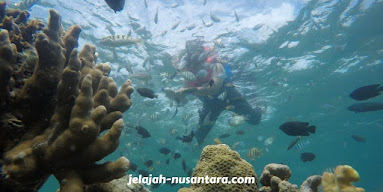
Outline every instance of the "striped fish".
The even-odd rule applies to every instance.
[[[150,117],[151,120],[158,120],[159,119],[159,115],[155,113],[153,114],[151,114]]]
[[[254,160],[260,158],[263,153],[262,150],[261,150],[256,147],[254,147],[250,149],[249,150],[246,155],[250,160]]]
[[[105,37],[100,40],[100,44],[105,45],[103,46],[114,47],[126,46],[128,45],[142,43],[143,40],[141,39],[134,39],[131,37],[127,35],[112,35],[114,36],[109,36]]]
[[[310,144],[310,140],[308,139],[305,140],[295,145],[297,146],[294,147],[294,151],[300,151],[305,148]]]
[[[39,0],[25,0],[20,2],[14,3],[14,8],[16,9],[25,10],[29,9],[35,4],[41,1]]]
[[[181,74],[185,79],[190,81],[195,80],[196,77],[195,76],[192,72],[188,71],[185,71],[181,73]]]

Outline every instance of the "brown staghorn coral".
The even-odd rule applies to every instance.
[[[65,33],[62,28],[60,15],[55,11],[51,9],[48,26],[36,38],[32,43],[35,48],[25,40],[20,41],[31,53],[24,55],[18,51],[17,43],[13,44],[8,31],[4,30],[0,31],[0,72],[1,76],[0,85],[1,92],[0,131],[0,142],[2,173],[5,177],[0,178],[0,189],[8,191],[36,191],[52,173],[60,181],[60,191],[82,191],[85,185],[107,182],[125,175],[130,163],[126,158],[122,157],[115,161],[102,164],[95,163],[114,151],[119,146],[119,139],[123,126],[122,113],[131,107],[130,95],[133,91],[130,81],[126,81],[118,92],[116,83],[111,78],[107,77],[110,71],[110,66],[106,64],[95,65],[96,60],[95,47],[90,45],[85,45],[83,50],[78,54],[76,47],[78,36],[81,30],[80,26],[75,26]],[[18,59],[23,62],[17,64]],[[106,130],[106,134],[99,135]]]
[[[291,176],[291,172],[288,166],[287,165],[277,164],[269,164],[267,165],[266,165],[260,177],[260,182],[262,186],[259,190],[261,192],[297,192],[298,190],[297,186],[289,183],[288,180]]]
[[[364,189],[353,186],[352,183],[353,182],[359,181],[360,178],[358,172],[351,167],[352,166],[344,165],[340,165],[335,169],[335,173],[330,173],[324,172],[322,176],[322,181],[323,191],[326,192],[362,192],[366,191]]]
[[[235,151],[231,150],[227,145],[223,144],[213,145],[206,146],[203,150],[201,155],[200,160],[196,167],[194,168],[193,177],[204,177],[207,175],[210,177],[228,177],[230,181],[231,177],[254,177],[256,183],[240,184],[225,184],[221,183],[213,184],[191,184],[190,188],[183,188],[178,191],[181,192],[196,192],[200,191],[207,192],[211,192],[220,191],[225,192],[248,191],[258,191],[257,177],[252,165],[247,162],[241,158],[239,154]]]

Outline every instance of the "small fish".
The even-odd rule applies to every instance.
[[[146,88],[137,88],[137,92],[143,97],[146,97],[151,99],[158,98],[158,95],[155,95],[153,90]]]
[[[162,72],[164,73],[160,73],[160,76],[163,78],[170,78],[170,76],[171,76],[169,72]]]
[[[134,163],[130,161],[130,164],[129,169],[133,171],[134,173],[136,171],[137,167],[138,166]]]
[[[164,147],[162,148],[158,151],[162,154],[166,155],[170,153],[171,151],[167,148]]]
[[[287,150],[289,150],[295,146],[296,143],[297,145],[297,143],[302,137],[303,136],[299,136],[297,137],[293,140],[292,140],[288,146]]]
[[[145,9],[146,8],[148,8],[148,5],[147,0],[144,0]]]
[[[237,12],[234,10],[235,17],[237,22],[239,22],[239,18]]]
[[[190,168],[187,173],[187,176],[190,177],[192,176],[192,168]]]
[[[244,123],[245,120],[247,120],[247,118],[241,115],[234,115],[229,121],[229,125],[233,127],[235,127],[241,125],[243,123]]]
[[[185,160],[182,160],[182,167],[185,172],[186,172],[187,167],[186,164]]]
[[[125,46],[133,44],[138,44],[142,43],[143,40],[141,39],[134,39],[131,37],[127,35],[111,35],[113,36],[109,36],[102,38],[99,43],[105,46],[112,47],[116,47]]]
[[[188,71],[185,71],[180,74],[187,80],[191,81],[195,80],[196,77],[195,76],[192,72]]]
[[[170,8],[175,8],[179,6],[179,4],[178,3],[174,3],[170,5]]]
[[[158,120],[159,119],[159,115],[155,113],[153,114],[151,114],[150,117],[151,120]]]
[[[140,134],[142,138],[147,138],[151,137],[151,135],[146,129],[141,126],[137,126],[135,127],[136,129],[138,134]]]
[[[327,168],[323,171],[329,173],[333,173],[334,175],[335,171],[335,167],[330,167],[332,168]]]
[[[204,51],[198,58],[198,60],[199,62],[203,62],[207,60],[209,57],[211,53],[211,51]]]
[[[214,46],[221,48],[224,48],[225,47],[222,39],[220,38],[218,39],[213,40]]]
[[[211,12],[210,13],[210,17],[212,21],[216,22],[220,22],[221,20]]]
[[[312,161],[314,160],[316,156],[315,155],[315,154],[308,152],[304,152],[306,153],[302,153],[300,157],[303,162]]]
[[[237,130],[236,133],[238,135],[242,135],[246,132],[243,130]]]
[[[133,74],[129,77],[143,81],[148,81],[152,79],[152,77],[150,73],[144,72],[137,72]]]
[[[218,145],[218,144],[222,144],[222,141],[218,138],[216,138],[212,141],[214,141],[214,143]]]
[[[148,160],[144,162],[144,165],[148,167],[151,167],[153,165],[153,161],[152,160]]]
[[[246,155],[250,160],[254,160],[257,159],[261,157],[263,153],[262,150],[261,150],[256,147],[254,147],[250,149],[249,150]]]
[[[220,139],[230,137],[228,136],[232,136],[228,133],[226,133],[219,136]]]
[[[162,37],[163,37],[167,34],[167,30],[165,30],[161,32],[160,35]]]
[[[213,22],[205,22],[202,18],[202,23],[203,23],[205,27],[211,27],[213,24]]]
[[[138,173],[144,177],[148,177],[149,176],[149,172],[144,170],[140,170],[142,169],[138,170]]]
[[[272,136],[270,137],[268,137],[268,138],[264,140],[264,145],[267,146],[273,144],[274,140],[274,137]]]
[[[180,140],[185,143],[189,143],[192,142],[192,141],[194,137],[194,133],[193,131],[189,134],[183,135],[182,137],[178,136],[177,137],[177,138],[175,139]]]
[[[300,151],[306,147],[306,146],[310,144],[310,140],[308,139],[299,143],[294,147],[294,151]]]
[[[232,83],[227,83],[226,82],[225,87],[234,87],[234,84]]]
[[[192,24],[186,27],[187,30],[191,30],[195,28],[197,26],[194,24]]]
[[[181,154],[177,152],[175,152],[173,156],[173,157],[175,160],[181,157]]]
[[[377,96],[381,94],[380,92],[383,91],[383,86],[379,84],[371,84],[373,85],[369,85],[358,88],[353,91],[350,95],[350,97],[358,101],[366,100]]]
[[[236,107],[232,105],[229,105],[224,107],[226,108],[224,109],[228,110],[232,110]]]
[[[170,159],[168,159],[164,162],[168,165],[169,165],[169,163]]]
[[[256,30],[254,31],[258,30],[263,27],[264,24],[260,23],[256,25],[253,27],[253,30]]]
[[[182,21],[177,21],[176,24],[175,22],[171,28],[172,30],[176,29],[181,22]]]
[[[205,6],[207,2],[207,0],[203,0],[203,5]]]
[[[220,100],[224,101],[225,100],[227,95],[226,91],[225,91],[221,93],[217,98]]]
[[[347,109],[356,113],[363,112],[375,111],[382,110],[383,108],[383,103],[380,103],[369,102],[365,103],[360,103],[354,104],[348,107]]]
[[[158,9],[157,7],[156,13],[154,19],[155,24],[159,23],[158,22]]]
[[[364,137],[357,135],[351,135],[351,136],[355,141],[364,143],[364,141],[365,143],[367,139]]]
[[[214,81],[215,80],[211,79],[208,84],[210,88],[211,87],[214,85]]]
[[[182,120],[184,121],[188,121],[191,117],[192,115],[188,113],[189,114],[185,114]]]
[[[155,105],[155,103],[151,100],[146,100],[144,103],[145,105],[151,107]]]
[[[315,133],[316,127],[317,126],[309,126],[309,123],[307,122],[299,122],[295,121],[297,122],[286,122],[282,124],[279,128],[285,133],[290,136],[309,136],[310,134],[311,133]]]

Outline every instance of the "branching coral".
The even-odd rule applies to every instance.
[[[109,76],[110,66],[106,64],[99,64],[95,66],[96,58],[95,47],[91,45],[85,45],[80,53],[76,50],[78,37],[81,29],[78,25],[65,32],[62,27],[60,14],[51,9],[48,26],[32,41],[28,37],[39,30],[23,30],[29,35],[22,35],[20,40],[8,35],[14,31],[4,30],[0,32],[0,78],[1,100],[0,122],[1,156],[2,172],[6,177],[0,179],[0,188],[9,191],[19,191],[23,190],[36,191],[52,173],[60,181],[60,191],[83,191],[83,185],[106,182],[125,175],[129,167],[129,161],[123,156],[115,161],[102,164],[95,163],[114,151],[119,146],[119,139],[123,126],[122,113],[131,107],[130,95],[134,91],[129,80],[124,83],[119,92],[115,82]],[[20,28],[11,17],[12,28]],[[29,50],[31,54],[23,54],[21,50]],[[7,19],[7,12],[3,18]],[[42,26],[36,23],[31,25]]]
[[[359,181],[360,178],[358,172],[351,167],[351,166],[346,165],[342,165],[337,167],[334,174],[330,173],[324,172],[322,176],[322,184],[324,192],[362,192],[366,191],[364,189],[353,186],[352,183],[353,182]]]

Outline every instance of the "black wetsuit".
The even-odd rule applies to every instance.
[[[254,110],[250,105],[236,89],[232,82],[229,77],[224,80],[222,87],[219,92],[215,95],[210,97],[198,97],[203,103],[203,107],[199,115],[199,122],[197,130],[196,129],[195,134],[198,144],[202,144],[208,134],[214,125],[219,116],[226,108],[231,111],[239,115],[245,116],[248,123],[255,125],[259,124],[261,119],[261,109],[257,106]],[[222,98],[220,95],[225,92],[226,96]]]

